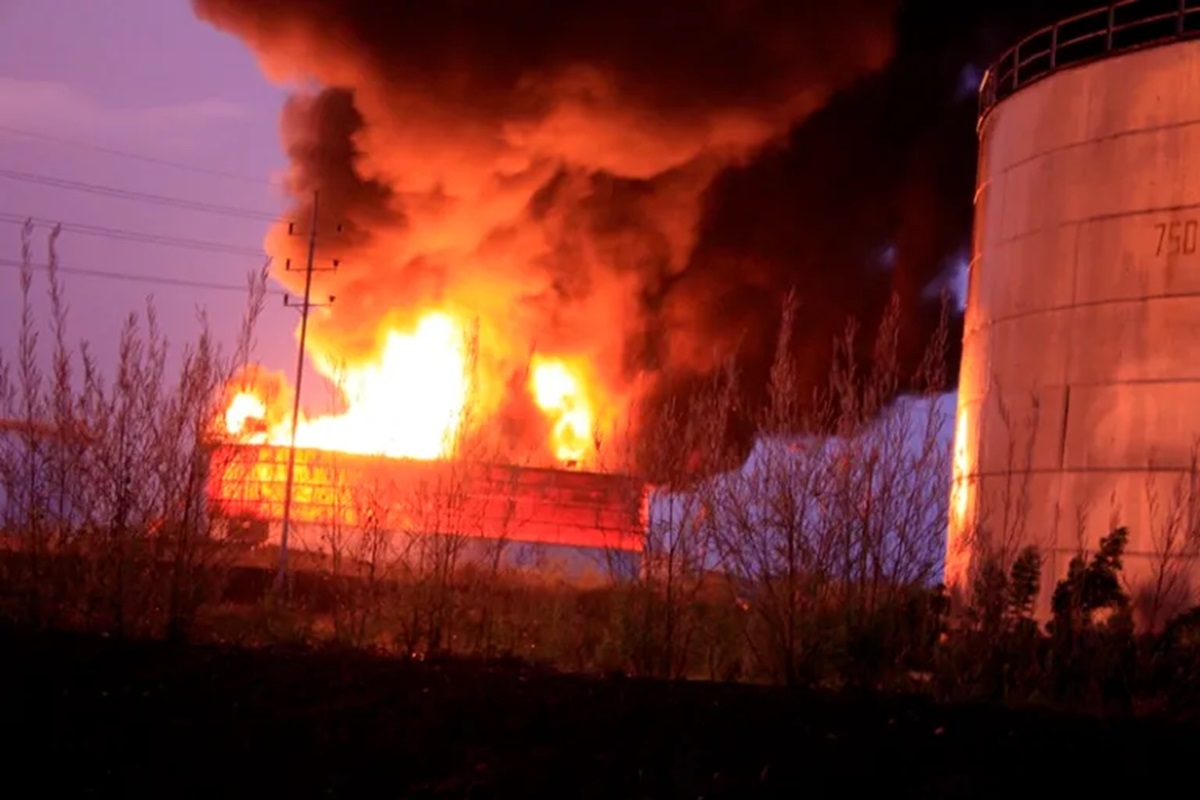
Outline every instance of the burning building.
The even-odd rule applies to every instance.
[[[646,485],[626,475],[581,470],[592,435],[592,412],[571,371],[560,361],[534,361],[529,372],[530,397],[545,416],[543,447],[532,449],[523,463],[503,443],[503,420],[474,413],[478,372],[471,369],[470,343],[449,316],[434,313],[422,318],[411,335],[391,333],[380,363],[351,372],[339,387],[347,408],[326,416],[296,418],[296,450],[289,510],[289,549],[359,560],[379,557],[380,546],[396,559],[434,538],[460,549],[534,558],[544,568],[554,561],[560,572],[613,564],[614,554],[623,563],[642,549],[648,498]],[[260,544],[281,544],[287,497],[291,418],[285,382],[256,368],[238,376],[230,387],[219,441],[211,450],[207,492],[212,510]]]
[[[290,520],[290,547],[303,552],[361,560],[377,558],[382,547],[388,559],[401,559],[420,537],[434,537],[471,551],[537,558],[535,566],[572,571],[603,567],[614,557],[624,562],[642,550],[647,511],[647,489],[641,482],[621,475],[452,460],[400,459],[307,449],[296,451]],[[212,449],[207,492],[213,512],[261,544],[279,544],[286,492],[288,448],[267,445],[219,444]]]
[[[306,331],[315,370],[339,387],[338,410],[300,419],[295,438],[310,463],[383,454],[398,476],[482,472],[480,487],[502,484],[493,469],[462,464],[523,464],[516,484],[541,497],[593,494],[589,515],[624,481],[603,471],[659,477],[665,470],[645,440],[660,436],[659,412],[686,406],[703,386],[735,361],[739,395],[728,425],[704,443],[722,457],[695,459],[709,473],[738,463],[751,451],[779,336],[783,296],[794,291],[805,309],[786,336],[796,369],[798,397],[809,398],[828,381],[835,341],[851,318],[874,329],[894,296],[899,298],[906,335],[903,356],[915,366],[941,320],[942,303],[925,290],[942,276],[959,238],[925,200],[944,176],[940,161],[883,156],[878,142],[844,160],[846,173],[868,153],[879,159],[853,203],[830,203],[829,189],[845,190],[847,175],[823,170],[833,153],[802,135],[811,120],[817,141],[843,142],[824,113],[837,101],[877,108],[871,93],[845,94],[886,69],[895,52],[897,3],[885,0],[809,4],[776,0],[670,0],[648,11],[640,0],[582,0],[570,3],[482,0],[463,3],[381,3],[374,0],[191,0],[198,17],[245,42],[270,78],[293,89],[280,118],[290,216],[265,234],[277,281],[294,293],[304,286],[309,241],[319,269],[317,292],[337,300],[315,311]],[[291,442],[291,390],[283,378],[255,368],[230,399],[227,427],[235,441],[261,449]],[[611,526],[577,522],[553,535],[596,540]],[[299,234],[315,218],[314,240]]]

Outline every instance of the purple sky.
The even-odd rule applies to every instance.
[[[267,222],[152,205],[13,179],[8,171],[272,213],[282,210],[282,192],[272,183],[285,163],[279,147],[277,118],[285,92],[267,82],[243,44],[196,20],[185,0],[0,0],[0,255],[0,349],[11,352],[16,336],[17,272],[10,263],[19,257],[19,227],[12,218],[29,216],[145,234],[186,238],[260,251]],[[153,294],[164,328],[178,344],[196,335],[195,307],[206,307],[213,326],[228,342],[244,307],[244,293],[66,275],[72,337],[89,339],[103,356],[110,356],[122,318]],[[62,266],[241,285],[262,256],[198,251],[66,231],[59,242]],[[257,357],[269,366],[291,368],[296,314],[271,297],[259,334]],[[238,179],[173,168],[14,133],[4,127],[242,176]],[[34,259],[44,262],[44,249]]]

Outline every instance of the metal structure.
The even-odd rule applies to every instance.
[[[280,521],[288,511],[295,551],[326,552],[332,536],[351,542],[364,532],[409,535],[451,536],[463,539],[498,540],[582,549],[639,552],[643,547],[649,507],[646,485],[628,476],[479,463],[405,460],[263,445],[215,444],[210,457],[208,496],[215,511],[224,518],[259,521],[267,543],[281,544]],[[291,462],[294,482],[287,482]]]
[[[1065,574],[1070,559],[1119,524],[1130,530],[1124,574],[1141,621],[1157,622],[1200,585],[1200,506],[1196,497],[1200,394],[1200,39],[1188,39],[1200,23],[1200,2],[1122,2],[1062,22],[1025,39],[988,72],[981,86],[980,152],[955,446],[955,475],[947,558],[948,581],[965,589],[984,553],[1010,557],[1020,545],[1036,544],[1046,556],[1039,610],[1045,616],[1055,582]],[[1080,56],[1082,41],[1092,41],[1099,51]]]
[[[1200,0],[1121,0],[1056,22],[1028,35],[1000,56],[983,77],[979,92],[979,114],[981,122],[995,105],[1021,88],[1053,74],[1059,70],[1081,65],[1110,55],[1163,44],[1200,35]]]
[[[304,289],[300,306],[301,323],[299,337],[293,406],[290,424],[290,438],[286,474],[286,486],[283,503],[281,535],[276,580],[276,589],[284,588],[287,574],[292,492],[295,464],[295,456],[306,350],[306,342],[309,313],[316,305],[311,300],[313,274],[317,270],[314,265],[317,237],[319,194],[314,190],[306,259]],[[290,305],[289,298],[284,295],[284,305]],[[294,231],[289,223],[289,234]],[[290,262],[284,267],[290,270]]]

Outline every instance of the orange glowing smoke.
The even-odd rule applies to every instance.
[[[330,355],[318,350],[314,355],[315,368],[339,388],[346,408],[342,413],[311,417],[300,415],[296,435],[297,448],[423,460],[449,458],[468,421],[477,383],[487,383],[491,377],[474,371],[466,327],[448,313],[435,311],[422,315],[410,332],[387,330],[377,357],[351,367],[336,368]],[[531,364],[528,391],[548,422],[550,433],[544,448],[561,464],[579,465],[587,460],[596,435],[592,402],[580,368],[570,367],[565,359],[536,356]],[[271,420],[268,405],[255,386],[236,387],[224,413],[225,432],[246,444],[289,445],[290,441],[290,411]]]
[[[348,397],[346,414],[303,421],[301,444],[431,458],[446,455],[445,438],[493,435],[517,460],[585,464],[602,437],[626,454],[646,408],[685,396],[694,381],[719,371],[733,355],[770,358],[776,333],[761,312],[820,260],[791,257],[816,241],[789,210],[804,209],[811,196],[778,175],[810,164],[792,149],[792,132],[829,97],[891,61],[895,8],[880,2],[818,3],[714,0],[668,3],[649,14],[640,0],[490,3],[191,0],[199,18],[244,40],[270,78],[293,91],[280,116],[290,220],[317,218],[313,259],[322,266],[319,293],[337,300],[308,321],[311,351],[350,363],[352,380],[370,396]],[[479,319],[482,343],[462,411],[453,354],[398,369],[392,363],[447,349],[410,328],[418,317],[436,309],[454,320]],[[830,252],[845,267],[799,281],[866,305],[838,308],[860,319],[877,319],[891,275]],[[282,220],[266,234],[276,280],[297,295],[306,281],[302,264],[310,243]],[[821,314],[794,349],[806,357],[827,349],[844,324],[840,314]],[[923,320],[940,318],[936,298],[921,309]],[[284,441],[279,425],[268,424],[268,441]],[[803,374],[822,375],[822,364],[811,363]],[[940,264],[917,254],[905,262]],[[767,365],[747,360],[747,373]]]

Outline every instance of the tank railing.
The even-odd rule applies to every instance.
[[[1020,89],[1061,69],[1101,58],[1112,53],[1128,51],[1180,39],[1200,36],[1200,0],[1121,0],[1060,20],[1025,37],[999,57],[984,74],[979,88],[979,120],[980,124],[997,103]]]

